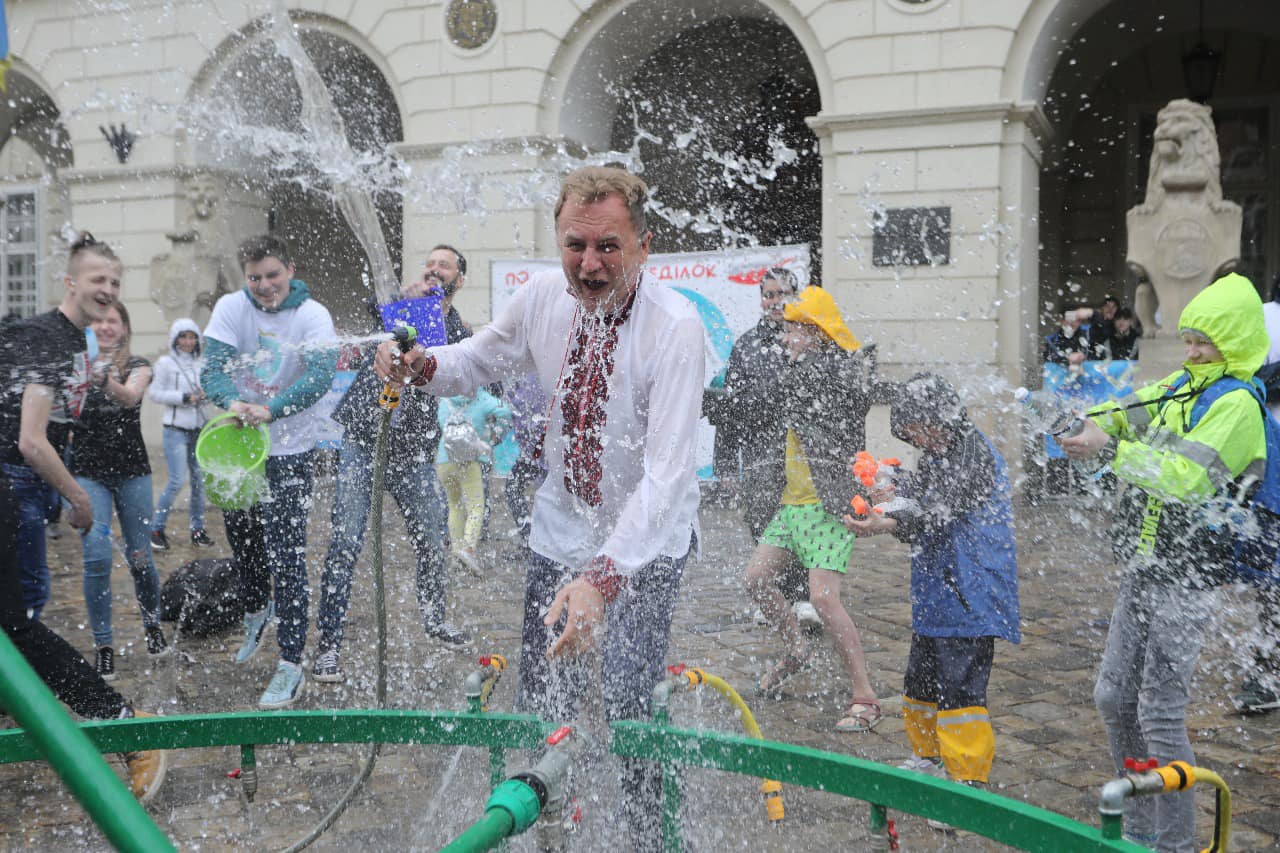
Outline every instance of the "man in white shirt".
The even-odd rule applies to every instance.
[[[551,401],[541,455],[549,473],[535,497],[529,547],[533,553],[527,579],[517,708],[553,719],[571,718],[586,684],[584,654],[600,643],[603,653],[602,684],[608,720],[647,717],[651,690],[662,675],[674,607],[684,564],[698,537],[698,491],[693,453],[705,373],[703,327],[692,304],[643,273],[651,238],[645,223],[646,185],[621,168],[587,167],[567,175],[554,213],[563,271],[538,274],[519,290],[492,323],[462,343],[398,356],[394,345],[378,350],[378,372],[420,385],[437,397],[470,392],[481,385],[534,373]],[[625,762],[626,813],[637,850],[660,845],[659,775],[656,768],[640,762]]]

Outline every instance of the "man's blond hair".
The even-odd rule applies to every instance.
[[[642,179],[621,168],[597,166],[588,166],[576,170],[568,174],[563,181],[561,191],[554,210],[555,218],[557,222],[563,206],[571,196],[580,204],[591,204],[602,200],[609,195],[619,195],[627,206],[632,224],[638,236],[642,239],[647,232],[645,207],[648,197],[647,185]]]

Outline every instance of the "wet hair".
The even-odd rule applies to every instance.
[[[799,282],[796,274],[792,271],[784,267],[775,267],[769,269],[761,279],[761,287],[766,280],[776,280],[782,287],[793,295],[799,292]]]
[[[467,263],[466,259],[461,252],[451,245],[441,243],[434,246],[430,251],[432,253],[439,250],[445,250],[451,252],[455,258],[458,271],[461,275],[466,275],[467,267]]]
[[[270,234],[262,234],[250,238],[242,242],[238,248],[237,259],[242,271],[246,268],[248,263],[254,263],[262,261],[269,257],[274,257],[287,267],[292,264],[291,254],[287,245],[282,239]]]
[[[1117,309],[1114,319],[1117,320],[1124,319],[1132,321],[1136,319],[1133,309],[1126,306],[1122,306]]]
[[[97,240],[88,230],[79,233],[75,241],[69,246],[68,269],[68,274],[72,275],[78,271],[79,256],[85,253],[90,252],[110,261],[121,263],[118,257],[107,243]]]
[[[968,422],[968,416],[958,395],[951,384],[937,374],[922,372],[914,375],[905,382],[894,387],[890,412],[890,432],[900,440],[907,441],[904,432],[905,428],[912,425],[935,426],[954,431]]]
[[[627,206],[632,224],[638,236],[642,238],[648,232],[645,208],[648,200],[648,187],[642,179],[621,168],[616,167],[588,166],[569,173],[563,180],[559,197],[554,208],[554,215],[557,222],[563,206],[571,196],[580,203],[588,204],[600,201],[612,194],[620,195]]]

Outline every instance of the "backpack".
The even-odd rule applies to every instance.
[[[1266,391],[1263,382],[1257,377],[1247,383],[1233,377],[1223,376],[1203,390],[1193,406],[1189,423],[1193,429],[1213,403],[1226,393],[1239,389],[1247,389],[1257,402],[1263,419],[1266,445],[1266,458],[1262,480],[1246,474],[1232,484],[1229,495],[1216,501],[1210,508],[1223,512],[1234,532],[1233,571],[1235,578],[1257,586],[1280,586],[1280,453],[1280,425],[1265,407]],[[1186,380],[1185,374],[1172,383],[1165,396],[1170,398]]]
[[[454,408],[443,427],[442,440],[445,452],[449,462],[469,462],[480,458],[488,448],[488,444],[480,437],[464,408]]]
[[[182,635],[199,638],[219,635],[241,622],[245,611],[239,592],[239,576],[232,559],[198,559],[183,564],[165,581],[161,593],[161,620],[177,623],[178,632]]]

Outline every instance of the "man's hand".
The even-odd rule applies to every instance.
[[[426,351],[414,346],[408,353],[402,353],[397,342],[387,341],[379,345],[375,358],[375,371],[382,380],[393,380],[404,384],[423,375],[427,357]]]
[[[847,514],[842,516],[842,524],[849,530],[859,536],[870,536],[894,532],[898,525],[897,520],[872,511],[866,518],[855,518]]]
[[[264,405],[249,403],[237,400],[230,405],[229,411],[237,417],[244,426],[255,426],[270,423],[273,419],[269,409]]]
[[[1106,433],[1090,417],[1084,419],[1084,427],[1079,435],[1071,437],[1058,437],[1057,441],[1068,458],[1075,460],[1081,460],[1097,455],[1107,444],[1110,440],[1110,436]]]
[[[564,629],[547,652],[548,659],[579,656],[591,650],[595,644],[595,634],[604,621],[605,604],[603,594],[583,578],[577,578],[561,589],[554,599],[543,623],[549,627],[554,626],[567,612],[567,618]]]

